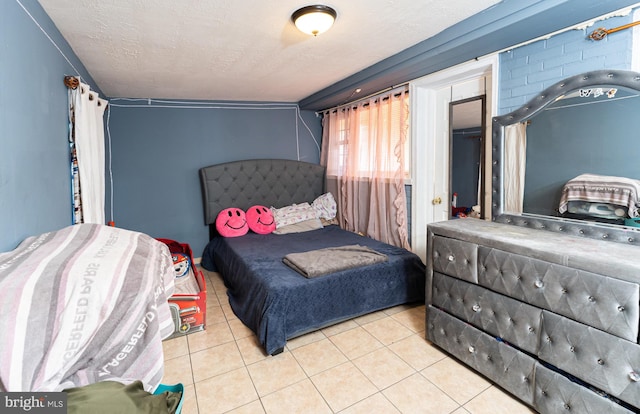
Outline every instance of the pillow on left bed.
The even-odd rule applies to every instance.
[[[216,228],[219,234],[224,237],[236,237],[245,235],[248,232],[249,228],[246,218],[246,214],[242,209],[236,208],[228,208],[221,211],[218,215],[215,222]]]
[[[310,204],[305,202],[306,203],[294,204],[277,209],[272,207],[271,209],[276,223],[276,230],[284,226],[290,225],[317,218],[317,214],[315,209]]]
[[[250,230],[258,234],[268,234],[272,232],[276,229],[276,223],[271,210],[265,206],[259,205],[255,205],[246,210],[246,217],[248,224]]]
[[[337,205],[332,193],[328,192],[316,198],[311,205],[315,209],[317,217],[321,219],[327,220],[331,220],[335,218],[337,213]]]
[[[273,231],[274,234],[282,234],[297,233],[309,231],[319,229],[324,227],[320,219],[316,218],[307,220],[292,224],[280,227]]]

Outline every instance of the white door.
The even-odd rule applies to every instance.
[[[433,211],[432,216],[427,218],[429,222],[435,222],[449,219],[449,215],[451,200],[449,189],[450,156],[449,151],[450,147],[449,136],[449,105],[451,101],[451,86],[436,90],[434,109],[437,121],[435,127],[435,138],[433,148],[433,191],[431,201]]]
[[[450,163],[451,159],[450,152],[451,145],[450,138],[450,103],[483,95],[485,94],[485,85],[486,77],[482,75],[473,79],[448,86],[437,91],[436,96],[436,116],[443,121],[436,124],[434,163],[434,193],[432,201],[434,208],[432,222],[447,220],[451,218],[451,213],[452,192],[450,182],[451,168]]]
[[[410,83],[413,155],[412,174],[412,250],[426,262],[427,224],[448,219],[451,201],[449,187],[449,102],[485,94],[487,98],[487,132],[485,130],[487,154],[485,168],[491,164],[490,150],[491,124],[491,116],[496,113],[494,99],[496,86],[493,82],[497,68],[497,55],[467,63],[419,79]],[[490,174],[486,174],[489,184],[486,188],[490,189]]]

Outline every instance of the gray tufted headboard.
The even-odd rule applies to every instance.
[[[205,224],[213,225],[219,212],[230,207],[236,207],[245,210],[253,205],[263,205],[269,207],[281,207],[295,203],[311,202],[324,192],[325,174],[325,168],[317,164],[292,160],[276,159],[252,159],[225,163],[204,167],[199,170],[204,208]]]

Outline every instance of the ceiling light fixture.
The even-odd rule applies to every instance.
[[[310,5],[297,10],[292,15],[292,21],[299,30],[310,35],[316,36],[328,30],[333,24],[337,15],[336,11],[331,7],[323,5]]]

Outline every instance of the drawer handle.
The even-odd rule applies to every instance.
[[[455,256],[454,255],[450,255],[447,257],[448,261],[453,262],[455,260]]]
[[[629,378],[633,381],[636,382],[640,381],[640,374],[636,373],[635,371],[631,371],[629,374]]]
[[[475,312],[477,312],[481,311],[481,306],[479,304],[475,304],[472,306],[472,310]]]

